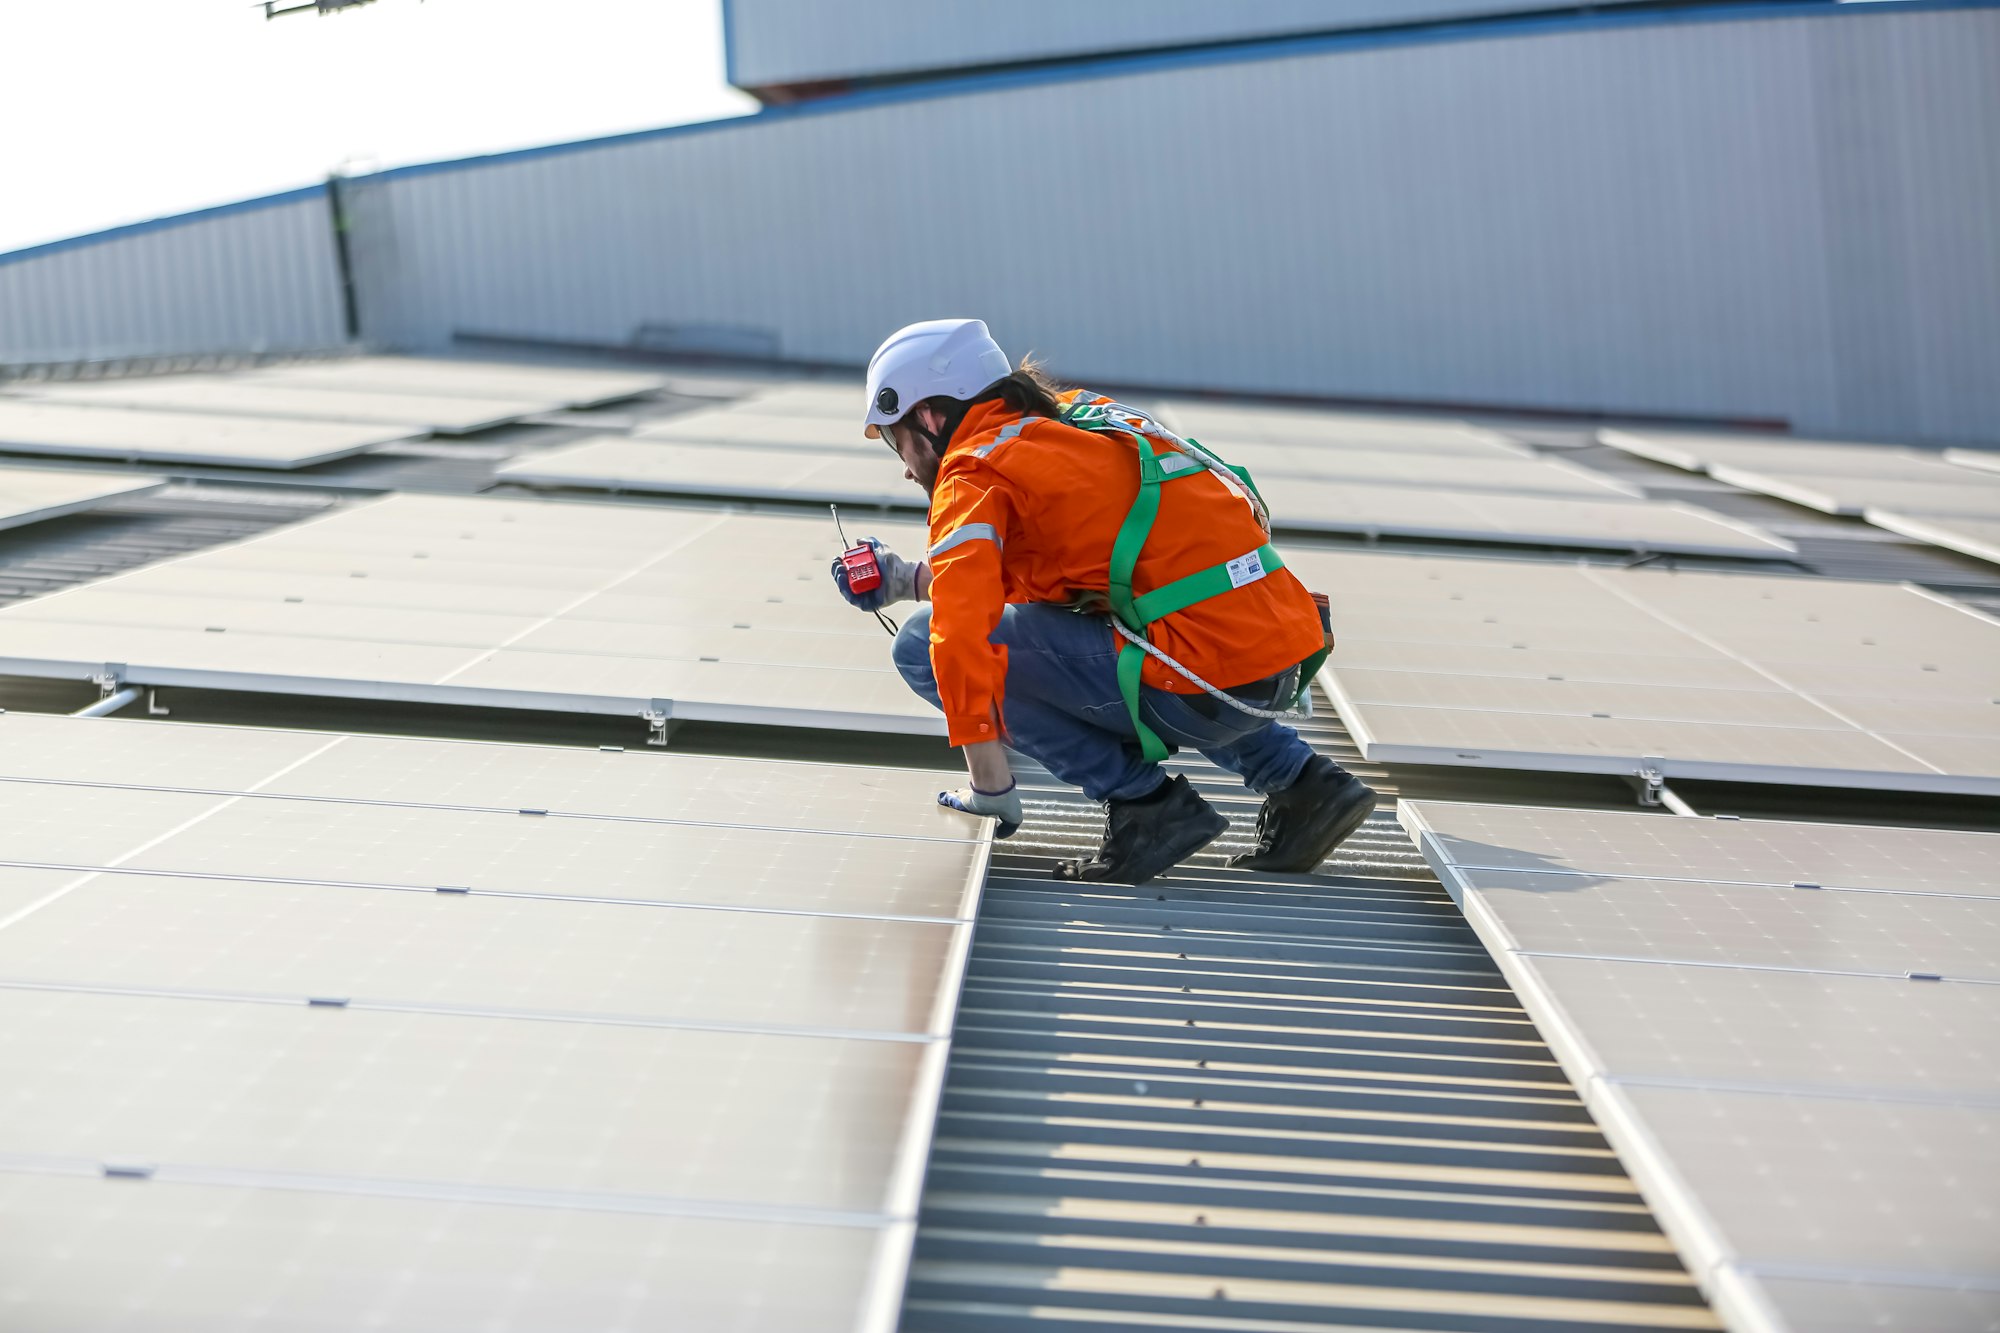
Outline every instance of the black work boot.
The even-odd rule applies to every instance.
[[[1062,880],[1141,884],[1199,851],[1228,829],[1228,820],[1198,795],[1183,775],[1175,775],[1147,798],[1107,802],[1106,832],[1097,853],[1085,860],[1060,862],[1054,876]]]
[[[1321,755],[1311,757],[1292,786],[1267,796],[1258,816],[1256,849],[1231,858],[1229,864],[1234,868],[1295,873],[1312,872],[1366,820],[1376,805],[1376,793],[1354,776]]]

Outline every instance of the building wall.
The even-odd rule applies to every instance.
[[[936,0],[871,0],[864,6],[809,0],[724,0],[731,82],[750,89],[823,81],[874,78],[1210,42],[1553,9],[1558,5],[1532,0],[1229,0],[1089,0],[1016,0],[1003,4],[940,3]]]
[[[1895,11],[1858,6],[1827,16],[1583,25],[1473,41],[1302,43],[1278,58],[1154,61],[1061,78],[1010,76],[837,100],[689,130],[376,176],[355,189],[364,331],[412,347],[440,347],[461,331],[623,344],[646,325],[729,328],[790,358],[861,364],[882,334],[909,319],[982,314],[1011,352],[1038,351],[1061,372],[1107,380],[1376,399],[1783,420],[1804,431],[1935,440],[2000,439],[2000,156],[2000,10]]]
[[[345,341],[345,324],[325,190],[320,187],[0,255],[0,364],[164,354],[294,350],[328,347]]]

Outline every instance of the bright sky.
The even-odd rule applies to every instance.
[[[312,183],[343,162],[360,169],[453,157],[736,114],[756,104],[724,83],[718,0],[385,0],[330,15],[304,12],[269,21],[246,0],[0,0],[0,124],[9,127],[0,181],[0,253],[48,240]]]

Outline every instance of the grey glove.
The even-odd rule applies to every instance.
[[[1016,783],[1011,781],[1003,792],[989,793],[970,787],[939,793],[937,802],[944,807],[976,815],[995,818],[998,822],[996,837],[1005,839],[1017,831],[1023,819],[1023,810]]]
[[[897,555],[878,540],[872,537],[864,539],[875,549],[883,580],[881,590],[885,606],[917,600],[916,582],[920,563],[906,560]]]

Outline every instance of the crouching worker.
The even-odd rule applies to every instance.
[[[929,602],[904,621],[892,653],[907,683],[945,713],[950,744],[964,751],[970,787],[940,795],[942,805],[997,819],[1002,838],[1018,829],[1023,811],[1002,739],[1107,807],[1106,834],[1094,856],[1059,867],[1059,878],[1140,884],[1199,851],[1226,830],[1227,820],[1159,762],[1179,746],[1195,749],[1264,796],[1255,848],[1230,864],[1258,870],[1311,871],[1369,816],[1376,793],[1273,720],[1307,689],[1329,642],[1315,600],[1270,548],[1266,513],[1247,480],[1139,412],[1083,391],[1058,392],[1027,363],[1014,371],[981,320],[921,322],[894,333],[868,367],[866,434],[884,440],[930,497],[927,556],[910,561],[872,540],[883,575],[881,587],[856,595],[839,560],[833,573],[843,597],[865,611],[902,601]]]

